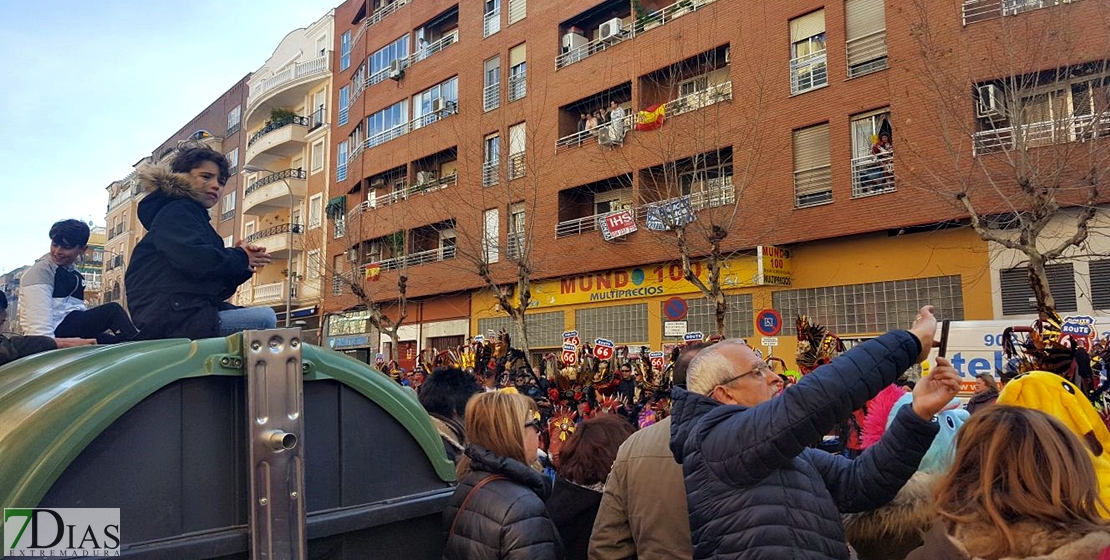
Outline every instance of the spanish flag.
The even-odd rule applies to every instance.
[[[638,112],[634,126],[634,130],[641,131],[648,131],[660,128],[664,124],[665,110],[665,104],[657,104]]]
[[[380,265],[376,263],[373,263],[366,266],[364,276],[366,281],[378,281],[381,271]]]

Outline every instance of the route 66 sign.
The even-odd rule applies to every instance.
[[[601,338],[596,338],[593,351],[594,356],[600,360],[608,360],[612,358],[614,354],[614,343],[609,340]]]
[[[664,352],[651,352],[649,355],[649,359],[653,370],[659,371],[663,370],[665,365],[664,356]]]

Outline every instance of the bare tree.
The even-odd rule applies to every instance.
[[[1078,252],[1087,244],[1110,166],[1110,72],[1107,14],[1088,3],[1067,5],[991,0],[955,1],[953,7],[962,10],[966,30],[951,24],[949,11],[938,10],[935,1],[914,0],[896,9],[909,25],[916,50],[916,60],[909,61],[928,110],[921,112],[929,129],[915,128],[916,135],[897,134],[896,170],[922,191],[937,193],[967,215],[972,228],[984,240],[1021,253],[1026,260],[1038,314],[1055,308],[1045,265]],[[1063,235],[1045,233],[1070,216],[1074,217]],[[1040,14],[1021,14],[1044,7]],[[938,139],[944,149],[935,151]]]

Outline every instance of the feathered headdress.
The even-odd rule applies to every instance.
[[[806,315],[799,315],[796,322],[798,342],[796,357],[796,362],[804,375],[820,366],[828,363],[836,356],[845,350],[844,344],[836,335],[829,333],[825,327],[816,323],[811,323]]]

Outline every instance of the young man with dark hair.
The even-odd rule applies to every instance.
[[[449,458],[457,463],[465,444],[464,415],[467,402],[475,394],[483,391],[473,375],[467,374],[457,368],[435,369],[425,380],[419,391],[418,400],[431,417],[433,424],[442,437]]]
[[[74,264],[86,252],[90,231],[88,225],[78,220],[70,219],[56,222],[49,231],[51,242],[50,252],[25,272],[21,280],[19,315],[25,334],[49,337],[95,338],[102,345],[132,340],[138,332],[123,308],[118,303],[108,303],[89,309],[84,302],[84,279]]]
[[[56,339],[44,336],[2,335],[0,339],[0,366],[23,357],[38,353],[56,349],[95,344],[95,339],[64,338]],[[0,291],[0,332],[5,329],[7,318],[8,300],[4,293]]]

